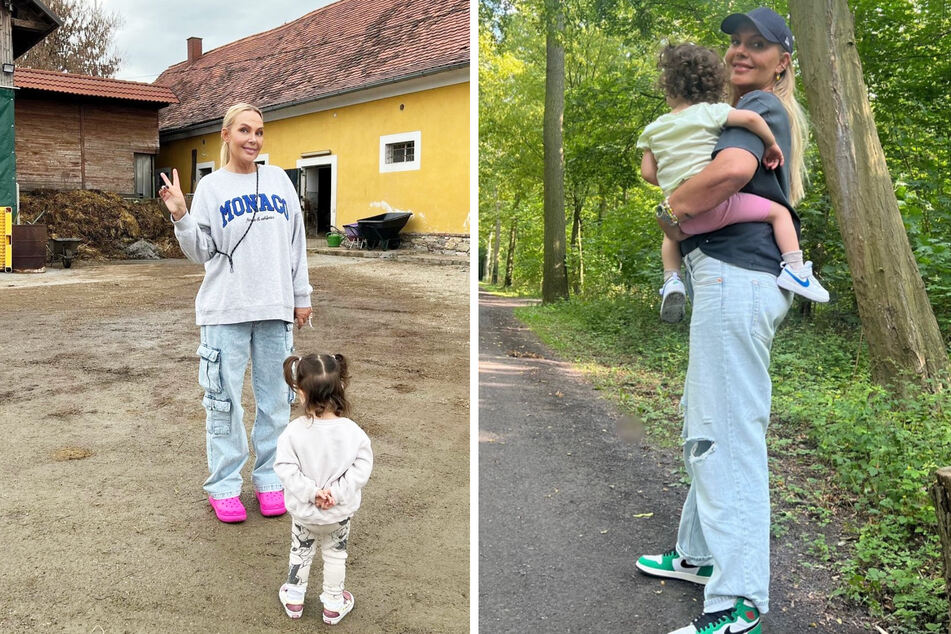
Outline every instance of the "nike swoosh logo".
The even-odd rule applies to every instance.
[[[788,273],[790,277],[794,280],[800,285],[805,288],[809,287],[810,283],[808,279],[804,281],[802,280],[792,273],[785,269],[784,270]]]
[[[728,631],[732,634],[742,634],[751,631],[756,628],[759,623],[759,619],[757,619],[753,622],[748,624],[744,624],[738,623],[731,624]],[[743,629],[736,629],[738,625]]]

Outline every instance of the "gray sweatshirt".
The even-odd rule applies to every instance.
[[[189,260],[205,264],[205,276],[196,298],[196,322],[199,326],[269,320],[293,321],[293,309],[310,307],[312,288],[309,283],[303,222],[297,193],[285,172],[276,166],[259,166],[259,182],[256,199],[256,174],[236,174],[221,168],[200,180],[189,212],[174,224],[175,234],[183,251]],[[233,271],[227,257],[219,252],[232,255]]]
[[[374,462],[369,438],[357,424],[348,418],[323,419],[301,416],[290,422],[278,439],[275,457],[274,469],[285,489],[285,506],[294,519],[305,524],[324,525],[336,523],[353,515],[360,506],[362,489],[369,479]],[[315,496],[319,489],[330,489],[337,503],[326,511],[315,506]]]

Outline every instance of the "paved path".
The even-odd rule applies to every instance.
[[[663,633],[684,625],[699,614],[702,597],[701,587],[681,581],[662,583],[639,575],[633,565],[639,553],[665,551],[673,542],[684,489],[664,490],[667,483],[677,480],[675,460],[638,443],[621,440],[616,433],[618,414],[591,387],[558,361],[512,315],[512,308],[525,301],[504,299],[480,292],[479,443],[480,481],[479,632],[588,632]]]
[[[584,632],[642,634],[663,634],[687,624],[702,611],[702,587],[673,579],[664,583],[639,574],[633,565],[642,552],[662,552],[672,546],[686,489],[679,485],[679,458],[676,449],[654,449],[642,441],[621,439],[617,432],[620,414],[566,364],[559,361],[512,315],[512,308],[529,302],[479,294],[479,584],[479,634],[503,632]],[[770,614],[764,618],[763,633],[780,634],[865,632],[869,630],[835,622],[838,611],[827,609],[832,570],[813,570],[825,583],[810,585],[793,566],[810,557],[774,543]]]

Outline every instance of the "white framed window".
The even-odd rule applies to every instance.
[[[196,165],[196,184],[205,176],[211,173],[215,168],[215,164],[214,160],[209,162],[198,162]]]
[[[380,173],[419,170],[421,165],[421,131],[380,136]]]
[[[137,196],[141,198],[150,198],[156,195],[156,191],[154,180],[154,155],[142,153],[134,153],[134,189]]]
[[[269,165],[269,154],[265,153],[263,154],[259,154],[256,158],[254,162],[259,165]]]

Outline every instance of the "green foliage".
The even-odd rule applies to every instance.
[[[601,294],[606,287],[650,288],[659,284],[661,234],[649,213],[661,192],[641,180],[636,140],[644,126],[667,108],[655,85],[657,51],[665,41],[692,41],[723,51],[728,43],[717,27],[722,16],[763,4],[757,0],[675,4],[652,0],[565,0],[566,98],[564,125],[566,181],[567,242],[572,239],[575,209],[581,238],[569,244],[568,271],[582,294]],[[951,340],[951,158],[951,16],[945,0],[850,1],[855,16],[856,38],[873,110],[909,238],[942,332]],[[544,44],[537,0],[480,0],[480,240],[484,246],[496,218],[518,219],[520,231],[515,253],[514,285],[528,289],[541,287],[542,232],[529,230],[530,225],[541,225],[542,118],[544,86]],[[803,250],[833,295],[834,306],[823,310],[855,315],[852,281],[836,217],[826,192],[821,164],[813,146],[807,154],[810,184],[798,210],[803,221]],[[499,259],[504,263],[508,244],[504,240]],[[770,5],[782,14],[786,2]]]
[[[848,354],[855,354],[840,337],[830,334],[820,337],[823,345],[816,378],[807,385],[795,384],[802,379],[801,341],[785,337],[775,357],[792,362],[776,364],[774,411],[808,427],[819,454],[833,469],[835,481],[849,496],[864,524],[858,527],[853,556],[842,563],[842,571],[848,585],[842,590],[851,598],[863,601],[873,614],[887,613],[895,625],[890,631],[911,633],[945,621],[948,606],[938,591],[942,584],[935,514],[928,492],[936,469],[947,464],[951,449],[951,395],[946,390],[935,393],[915,391],[913,397],[895,397],[871,383],[864,369],[848,378]],[[806,363],[819,363],[818,359],[806,357]]]

